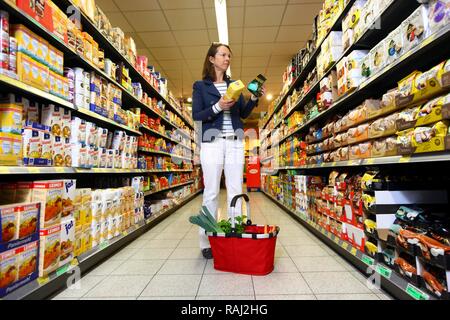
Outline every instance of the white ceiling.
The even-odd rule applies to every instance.
[[[169,89],[178,97],[191,97],[193,82],[200,79],[206,53],[211,43],[218,40],[214,4],[214,0],[96,0],[97,5],[107,14],[113,26],[121,27],[127,35],[131,35],[135,40],[139,54],[147,55],[150,63],[169,80]],[[266,86],[269,92],[277,96],[282,88],[282,75],[292,56],[304,47],[311,34],[313,18],[318,14],[324,0],[228,0],[229,41],[233,54],[231,69],[233,79],[241,79],[245,84],[262,72],[268,79]],[[258,111],[266,110],[268,102],[264,101]]]

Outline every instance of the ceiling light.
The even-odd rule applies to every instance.
[[[269,102],[270,101],[273,99],[273,95],[269,93],[270,94],[267,94],[266,98]]]
[[[192,99],[190,96],[187,100],[188,103],[192,103]]]
[[[226,0],[215,0],[215,11],[216,15],[217,27],[219,38],[219,42],[225,44],[229,44],[228,28],[227,15],[227,4]],[[227,75],[231,76],[231,68],[229,67],[227,71]]]

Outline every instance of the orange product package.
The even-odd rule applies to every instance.
[[[41,202],[40,228],[47,228],[56,225],[60,224],[61,217],[63,210],[62,206],[63,186],[64,184],[62,180],[56,180],[52,181],[34,181],[33,186],[32,202]]]
[[[28,203],[30,204],[21,205],[19,209],[19,231],[18,238],[23,239],[27,237],[36,233],[38,229],[38,221],[40,209],[40,203]]]
[[[0,243],[4,243],[19,239],[18,238],[18,234],[19,216],[20,206],[15,204],[11,205],[0,206],[0,214],[1,230],[1,234]]]
[[[24,279],[37,271],[38,247],[38,242],[36,241],[22,247],[15,252],[21,251],[17,254],[18,272],[18,280]]]
[[[59,266],[61,251],[61,226],[59,223],[58,225],[48,228],[40,230],[39,271],[39,277],[43,277],[47,276],[52,272],[56,270]]]

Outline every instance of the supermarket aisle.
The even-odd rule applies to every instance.
[[[250,193],[252,220],[260,225],[265,223],[279,225],[281,229],[277,243],[275,269],[271,275],[261,277],[231,274],[214,270],[212,261],[206,261],[201,255],[198,245],[198,228],[188,223],[188,217],[197,212],[201,204],[201,195],[92,271],[82,279],[80,289],[76,290],[67,290],[59,294],[55,299],[141,299],[145,300],[158,299],[249,299],[264,300],[289,299],[293,300],[328,299],[367,299],[374,300],[391,298],[377,289],[372,291],[365,284],[366,280],[360,273],[321,242],[261,193]],[[225,191],[221,191],[221,208],[225,208]]]

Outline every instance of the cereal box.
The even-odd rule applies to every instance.
[[[59,180],[53,181],[35,181],[33,184],[33,202],[37,201],[41,203],[40,228],[46,228],[50,227],[54,225],[60,225],[61,216],[63,211],[62,209],[63,181]]]
[[[63,167],[65,164],[64,156],[65,158],[64,149],[64,145],[63,138],[62,138],[58,136],[53,136],[52,155],[53,166],[59,167]]]
[[[75,222],[73,218],[66,218],[62,220],[61,227],[61,254],[59,266],[63,266],[72,261],[74,257],[75,235]]]
[[[64,184],[64,187],[62,197],[62,202],[63,208],[62,217],[66,217],[74,215],[73,214],[74,206],[76,198],[76,180],[68,179],[70,180],[63,180]]]
[[[16,255],[16,250],[10,250],[0,254],[0,289],[3,289],[9,286],[18,281],[18,258]]]
[[[58,268],[61,254],[61,224],[40,230],[40,243],[39,270],[39,276],[42,277],[47,276]]]
[[[31,275],[36,273],[38,265],[38,242],[36,241],[31,243],[24,246],[18,250],[16,250],[16,253],[19,252],[16,256],[17,256],[18,268],[19,275],[18,276],[18,281],[25,279]]]
[[[29,203],[31,204],[22,205],[19,210],[19,239],[23,239],[34,234],[38,231],[38,225],[40,210],[40,203]]]
[[[42,110],[41,120],[41,124],[48,126],[51,128],[51,132],[56,136],[62,136],[62,117],[63,109],[58,106],[50,104],[43,107]]]
[[[20,206],[15,204],[11,205],[0,206],[0,218],[2,231],[1,235],[0,242],[4,243],[12,241],[18,239],[19,225],[19,218]]]

